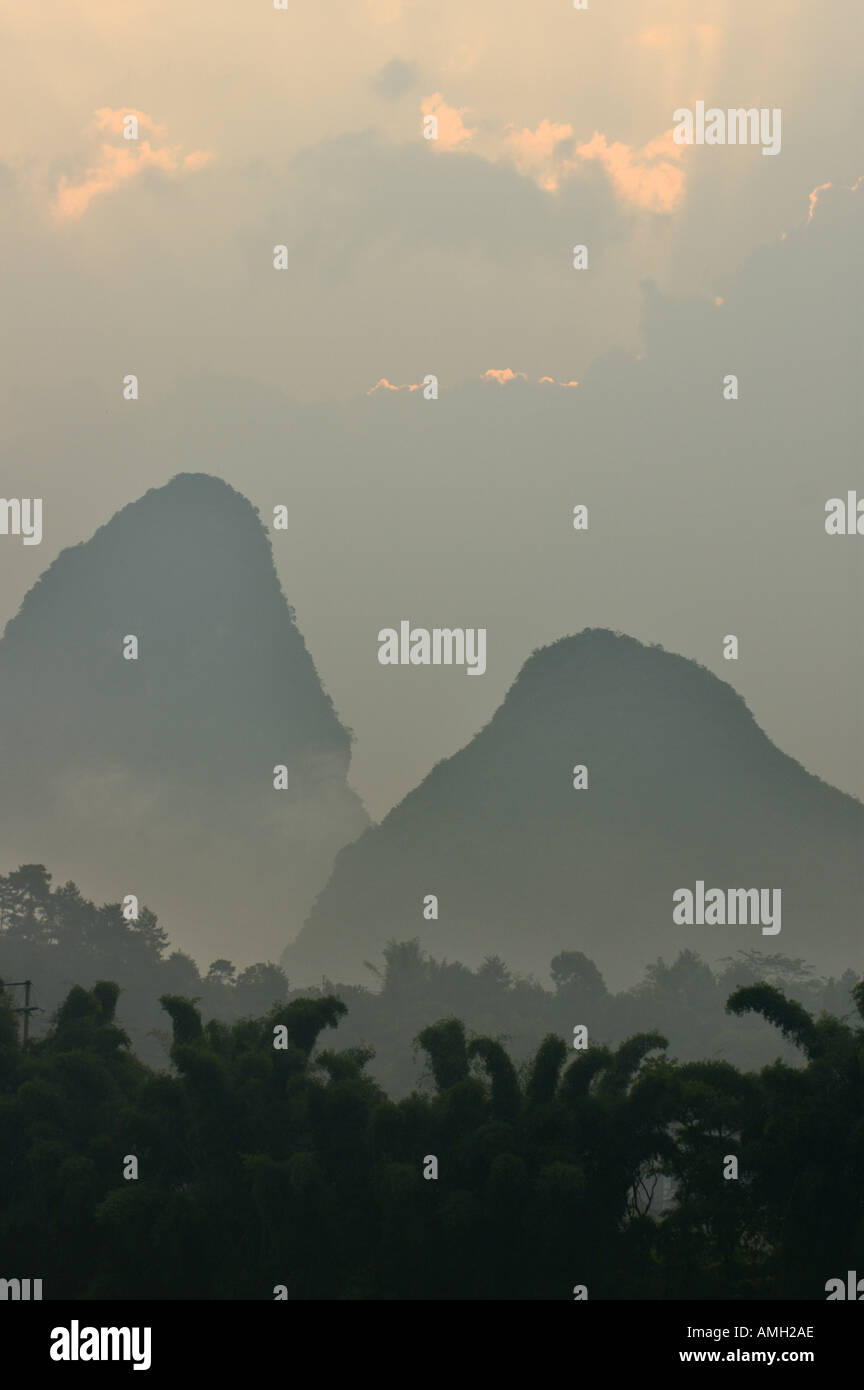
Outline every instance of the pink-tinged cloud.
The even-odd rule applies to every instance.
[[[125,140],[119,145],[103,144],[93,164],[88,168],[82,182],[72,184],[64,175],[60,178],[52,211],[58,221],[79,219],[83,216],[93,198],[113,191],[134,180],[146,169],[154,169],[172,177],[191,174],[205,166],[214,156],[209,152],[200,150],[184,154],[180,146],[155,148],[149,140]],[[95,128],[120,133],[123,129],[123,118],[132,113],[152,131],[158,130],[146,114],[129,109],[115,110],[105,107],[95,113]]]
[[[809,195],[808,223],[812,222],[817,208],[821,200],[820,195],[826,191],[835,187],[831,180],[815,187]],[[855,193],[864,186],[864,175],[860,175],[853,185],[839,185],[843,190],[851,193]]]
[[[458,149],[468,144],[478,128],[468,128],[463,124],[462,117],[468,107],[456,108],[447,105],[441,93],[435,93],[422,102],[421,109],[424,116],[433,115],[437,118],[437,139],[429,139],[429,144],[440,151]]]
[[[829,181],[814,188],[809,195],[809,200],[808,223],[812,221],[819,199],[820,194],[833,186],[832,182]]]
[[[495,382],[501,386],[516,380],[528,381],[527,373],[520,371],[513,371],[510,367],[502,369],[488,369],[482,373],[481,379],[488,382]],[[409,384],[394,384],[386,378],[381,378],[366,392],[367,396],[379,391],[392,392],[398,392],[405,391],[412,392],[422,389],[423,383]],[[548,375],[538,379],[537,384],[550,384],[568,388],[574,388],[579,386],[579,382],[575,380],[566,381],[557,381]]]
[[[505,151],[519,171],[533,178],[547,191],[555,191],[568,162],[555,152],[562,142],[572,136],[573,130],[570,124],[555,124],[544,118],[533,132],[530,128],[517,129],[513,126],[505,138]]]
[[[386,378],[382,378],[365,394],[369,395],[379,390],[383,390],[396,392],[404,390],[411,392],[420,389],[423,383],[397,385],[392,383]]]
[[[591,140],[572,149],[573,128],[568,124],[557,124],[544,118],[535,129],[510,127],[503,140],[503,153],[521,173],[531,178],[548,193],[556,192],[564,180],[578,176],[590,161],[600,161],[620,198],[647,211],[669,213],[677,207],[683,194],[684,174],[680,164],[685,148],[676,144],[670,130],[638,149],[619,142],[609,143],[605,135],[596,131]]]
[[[514,372],[509,367],[505,369],[487,369],[482,375],[482,379],[486,381],[496,381],[499,385],[503,385],[507,382],[520,378],[527,381],[527,375],[523,372]]]
[[[598,160],[605,169],[618,195],[625,201],[646,211],[670,213],[677,207],[683,195],[684,175],[679,163],[685,147],[676,145],[671,129],[638,150],[619,142],[609,143],[602,133],[596,132],[590,141],[577,147],[577,157],[582,160]]]
[[[494,381],[502,386],[509,382],[519,379],[527,381],[527,374],[521,371],[515,372],[510,367],[503,369],[488,369],[481,375],[484,381]],[[579,381],[558,382],[550,376],[544,376],[538,379],[537,384],[551,384],[566,387],[578,387]]]

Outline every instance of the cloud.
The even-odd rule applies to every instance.
[[[93,163],[87,168],[82,181],[73,184],[66,176],[61,176],[52,210],[57,221],[81,219],[94,197],[114,191],[137,178],[144,170],[153,169],[170,176],[194,173],[213,159],[212,153],[200,150],[184,154],[180,146],[156,148],[149,140],[124,140],[121,145],[103,144]],[[139,127],[161,135],[161,131],[145,113],[129,108],[114,109],[105,106],[94,113],[93,129],[122,134],[126,118],[132,114],[137,118]]]
[[[500,386],[516,380],[528,381],[527,373],[520,371],[513,371],[510,367],[502,369],[486,369],[481,376],[481,380],[487,382],[495,382]],[[371,388],[366,392],[367,396],[379,391],[398,392],[406,390],[412,392],[421,389],[423,383],[397,385],[391,382],[386,378],[382,378]],[[538,379],[538,384],[551,384],[563,387],[579,387],[579,382],[575,380],[565,381],[556,381],[554,377],[544,376]]]
[[[438,92],[424,100],[421,107],[424,116],[432,114],[437,118],[438,126],[437,139],[428,141],[439,150],[451,150],[459,148],[467,144],[476,132],[476,128],[466,128],[461,118],[468,107],[455,108],[447,105],[442,94]]]
[[[272,181],[261,194],[261,223],[279,226],[294,262],[304,265],[306,275],[346,278],[362,261],[366,275],[385,270],[390,283],[397,267],[412,264],[418,254],[431,252],[418,292],[438,270],[451,276],[454,272],[449,256],[471,254],[523,274],[526,262],[547,261],[568,246],[575,218],[584,242],[606,248],[627,229],[618,212],[616,196],[601,170],[586,164],[586,178],[569,181],[554,198],[543,192],[532,179],[519,173],[509,160],[484,158],[469,147],[456,158],[430,158],[421,134],[405,144],[386,144],[369,132],[359,132],[310,147],[289,164],[283,178]],[[259,256],[258,242],[249,241],[249,257]]]
[[[590,141],[577,147],[577,156],[582,160],[598,160],[606,171],[618,195],[626,202],[647,211],[670,213],[679,205],[683,196],[684,174],[679,163],[685,147],[675,145],[671,129],[638,150],[619,142],[608,143],[606,136],[597,131]]]
[[[393,57],[377,74],[372,84],[375,91],[387,99],[396,100],[417,85],[419,78],[419,69],[417,63]]]
[[[809,194],[808,224],[812,222],[817,208],[821,201],[820,194],[836,187],[832,181],[827,181],[815,187]],[[838,186],[845,192],[856,193],[864,184],[864,175],[860,175],[854,184]]]
[[[422,383],[397,385],[392,383],[386,378],[382,378],[365,394],[370,395],[379,390],[384,390],[394,392],[405,390],[412,392],[421,389]]]
[[[820,194],[833,186],[832,182],[828,181],[818,186],[811,191],[809,198],[808,223],[812,221],[819,199]]]
[[[587,162],[597,161],[604,170],[619,198],[636,208],[659,213],[671,213],[681,203],[685,177],[679,164],[685,148],[675,144],[671,129],[639,149],[620,142],[610,143],[605,135],[596,131],[591,140],[573,147],[573,127],[569,124],[557,124],[544,118],[534,130],[510,128],[503,142],[503,153],[523,175],[530,177],[546,192],[556,192],[564,181],[579,176]]]
[[[496,381],[500,386],[517,379],[528,381],[527,374],[521,371],[515,372],[509,368],[503,369],[487,369],[482,375],[482,381]],[[537,384],[550,384],[565,387],[578,387],[580,383],[574,379],[566,382],[556,381],[554,377],[546,376],[538,378]]]
[[[527,375],[523,372],[514,372],[509,367],[504,369],[487,369],[482,375],[482,379],[486,381],[496,381],[500,386],[517,378],[527,380]]]
[[[568,167],[566,158],[562,156],[562,147],[574,133],[570,124],[555,124],[544,118],[533,132],[530,128],[517,129],[511,128],[504,141],[505,152],[519,171],[532,177],[548,192],[557,189],[564,170]],[[571,150],[567,144],[567,154]]]

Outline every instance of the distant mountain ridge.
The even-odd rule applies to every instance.
[[[362,803],[346,782],[352,741],[323,688],[278,580],[266,531],[253,505],[227,484],[206,474],[182,474],[120,510],[87,541],[62,552],[30,591],[0,640],[0,698],[4,714],[0,737],[0,842],[6,867],[22,862],[47,862],[59,882],[66,873],[99,898],[135,894],[158,911],[173,939],[206,959],[233,953],[275,956],[298,925],[328,874],[334,853],[369,824]],[[288,790],[274,790],[275,765],[288,769]],[[138,637],[138,660],[123,659],[126,637]]]
[[[335,978],[369,978],[363,961],[375,962],[388,939],[418,938],[426,950],[473,965],[496,953],[511,967],[545,976],[551,956],[564,949],[582,949],[604,972],[613,988],[634,982],[647,962],[689,946],[714,961],[743,947],[803,956],[824,971],[862,966],[861,904],[864,893],[864,806],[813,776],[772,744],[733,688],[693,661],[607,630],[588,630],[534,652],[487,726],[462,750],[442,762],[382,821],[340,852],[332,876],[283,962],[293,978],[327,972]],[[708,887],[781,889],[782,925],[778,935],[763,935],[759,925],[674,926],[672,893],[702,881]],[[573,790],[573,768],[587,766],[588,789]],[[426,920],[423,900],[438,896],[438,920]]]

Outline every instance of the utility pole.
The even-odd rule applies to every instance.
[[[22,1046],[26,1048],[29,1035],[29,1017],[32,1012],[40,1011],[37,1006],[30,1006],[30,996],[32,981],[28,979],[20,982],[6,982],[9,987],[23,987],[25,992],[24,1001],[24,1007],[13,1009],[13,1012],[23,1014]]]

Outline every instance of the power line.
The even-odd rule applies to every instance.
[[[24,1014],[22,1036],[22,1045],[26,1047],[29,1036],[29,1017],[32,1012],[42,1011],[39,1007],[30,1004],[30,993],[32,985],[32,981],[28,979],[20,982],[4,982],[4,987],[23,987],[25,991],[23,1007],[13,1008],[12,1013]]]

